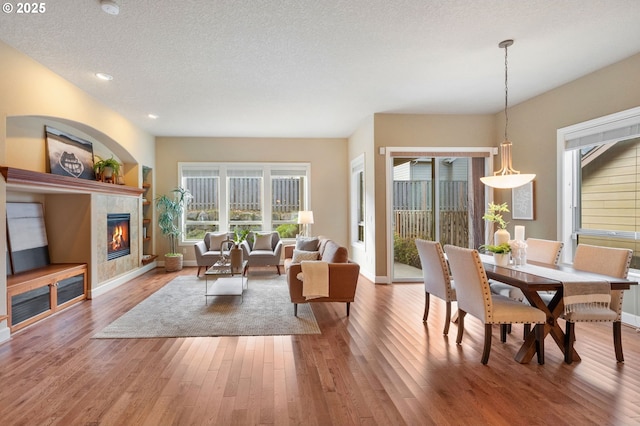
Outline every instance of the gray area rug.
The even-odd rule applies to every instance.
[[[249,275],[248,288],[244,291],[243,296],[208,296],[205,303],[205,279],[192,276],[180,276],[170,282],[92,337],[97,338],[141,338],[174,337],[238,336],[254,336],[308,334],[320,334],[320,330],[309,304],[298,304],[298,317],[293,315],[293,305],[290,300],[285,276],[275,278],[271,275],[267,277]],[[210,279],[209,286],[215,285],[214,281]]]

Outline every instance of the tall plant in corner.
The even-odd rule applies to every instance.
[[[165,267],[167,271],[182,270],[182,254],[178,252],[178,240],[181,233],[180,218],[184,211],[184,209],[193,198],[189,190],[181,187],[178,187],[173,190],[171,195],[160,195],[155,199],[158,218],[158,225],[163,235],[166,236],[169,242],[169,252],[165,254]]]

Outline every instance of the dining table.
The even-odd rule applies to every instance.
[[[530,261],[522,265],[511,264],[504,266],[499,266],[494,263],[493,256],[485,254],[480,254],[487,278],[514,286],[521,290],[529,303],[533,306],[543,311],[548,318],[544,328],[544,337],[550,334],[564,355],[565,349],[565,333],[558,323],[558,319],[564,311],[563,294],[563,284],[570,282],[599,282],[606,281],[610,283],[612,290],[627,290],[638,283],[632,280],[591,273],[575,269],[568,265],[554,265]],[[521,347],[514,358],[518,363],[528,363],[536,353],[536,334],[530,332],[526,336]],[[573,361],[580,361],[580,358],[574,347],[571,357]],[[543,298],[539,292],[550,292],[548,297]]]

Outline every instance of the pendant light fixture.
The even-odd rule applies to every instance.
[[[500,145],[501,163],[501,169],[493,173],[493,176],[482,177],[481,181],[486,185],[494,188],[503,189],[515,188],[523,185],[531,181],[535,178],[535,174],[521,174],[512,167],[512,157],[511,152],[512,144],[508,139],[507,133],[508,121],[508,58],[507,51],[509,46],[513,45],[513,40],[509,39],[503,41],[498,44],[499,48],[504,48],[505,52],[505,100],[504,113],[505,119],[504,142]]]

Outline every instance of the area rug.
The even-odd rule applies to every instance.
[[[298,304],[298,317],[293,314],[293,305],[290,301],[287,284],[284,276],[275,278],[271,275],[266,277],[249,275],[248,287],[241,296],[210,296],[205,299],[205,279],[192,276],[183,276],[177,277],[95,335],[94,338],[130,338],[236,336],[256,336],[310,334],[320,334],[320,330],[309,304]],[[214,280],[209,280],[209,286],[215,285]]]

